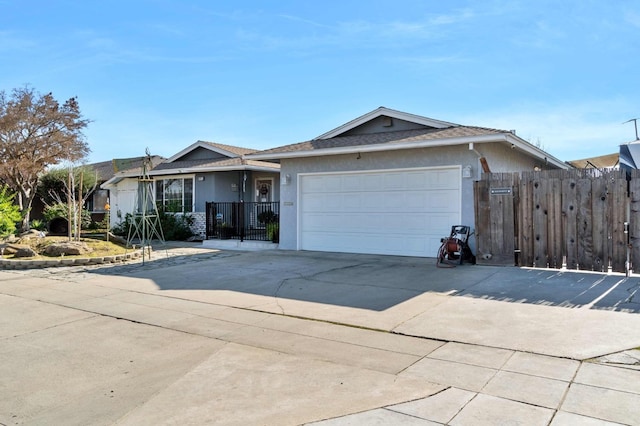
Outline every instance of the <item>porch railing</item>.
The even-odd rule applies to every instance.
[[[231,239],[279,242],[279,202],[206,202],[206,239]]]

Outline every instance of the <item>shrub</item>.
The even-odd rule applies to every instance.
[[[13,203],[15,195],[14,193],[9,193],[7,186],[2,186],[0,189],[0,237],[3,237],[12,234],[16,231],[16,223],[20,221],[22,217],[18,206]]]
[[[63,218],[70,222],[68,216],[68,205],[64,203],[57,203],[55,204],[46,206],[43,212],[43,215],[46,221],[49,222],[54,219],[59,218]],[[81,218],[81,224],[83,229],[88,227],[91,223],[91,215],[89,211],[85,209],[82,209]]]
[[[165,240],[171,240],[175,241],[186,240],[194,235],[191,229],[195,219],[190,215],[177,214],[167,213],[161,210],[159,213],[160,224],[163,234]],[[127,237],[134,220],[132,215],[127,213],[123,219],[111,229],[111,232],[116,235]]]
[[[160,221],[164,235],[165,240],[171,240],[180,241],[186,240],[194,235],[190,227],[194,224],[194,219],[191,215],[183,214],[176,214],[160,212]]]

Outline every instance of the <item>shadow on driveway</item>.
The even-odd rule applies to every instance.
[[[433,293],[519,303],[640,313],[640,278],[582,272],[565,272],[524,268],[466,265],[444,269],[435,267],[435,259],[390,256],[290,251],[277,250],[257,252],[218,252],[166,258],[159,256],[143,265],[136,264],[90,269],[90,273],[151,279],[160,290],[177,290],[228,291],[379,311],[385,310],[425,293]]]

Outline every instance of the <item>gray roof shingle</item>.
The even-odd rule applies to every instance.
[[[487,135],[505,133],[511,133],[509,131],[480,127],[470,126],[455,126],[442,129],[429,128],[412,130],[345,136],[340,136],[327,139],[317,139],[270,149],[258,152],[261,154],[270,154],[302,152],[344,147],[351,147],[386,144],[392,145],[397,144],[464,137],[482,136]]]

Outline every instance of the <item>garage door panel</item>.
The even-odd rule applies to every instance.
[[[448,233],[450,226],[459,222],[461,198],[460,187],[460,168],[454,167],[448,169],[430,169],[369,172],[300,176],[300,209],[299,248],[306,250],[405,255],[434,257],[440,244],[440,239]]]
[[[341,246],[340,252],[351,253],[364,253],[363,247],[367,248],[366,253],[373,254],[384,254],[418,256],[424,256],[426,251],[427,242],[421,238],[414,237],[390,236],[384,239],[379,239],[372,235],[352,234],[347,234],[347,243]],[[313,248],[303,248],[306,250],[329,251],[335,251],[335,246],[333,242],[337,238],[342,238],[346,236],[341,233],[322,232],[311,236],[316,243]]]

